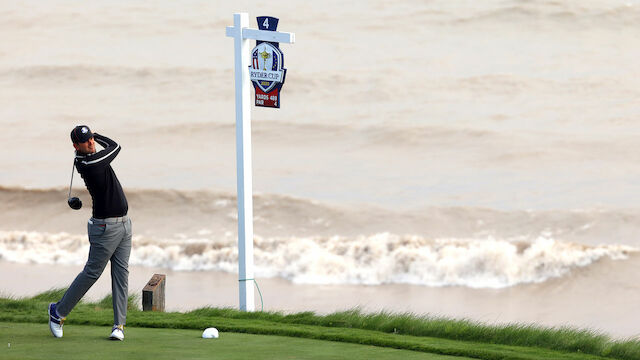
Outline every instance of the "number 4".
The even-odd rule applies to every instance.
[[[268,28],[269,28],[269,25],[268,18],[265,18],[264,22],[263,23],[263,27]]]

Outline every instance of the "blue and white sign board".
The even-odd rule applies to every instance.
[[[239,308],[243,311],[255,311],[253,280],[254,276],[253,263],[253,217],[252,184],[251,131],[250,94],[250,76],[249,72],[251,56],[249,40],[272,43],[295,43],[295,34],[275,31],[275,26],[273,30],[249,29],[249,18],[247,13],[234,13],[234,26],[226,28],[226,36],[234,38],[235,66],[236,145],[237,161],[238,238],[239,288]],[[273,71],[273,62],[269,63],[262,63],[263,68]],[[277,25],[277,18],[275,25],[267,23],[267,28]],[[276,67],[276,72],[282,67]],[[265,48],[268,54],[270,49]],[[284,81],[284,72],[281,80]],[[269,79],[274,82],[278,79]],[[281,101],[277,100],[278,106]]]
[[[284,56],[279,47],[279,43],[257,40],[256,45],[251,52],[252,63],[249,70],[251,80],[255,90],[255,106],[280,108],[280,97],[281,89],[286,77],[286,69],[284,69]],[[260,30],[271,31],[276,31],[279,19],[267,16],[257,17],[258,26]]]

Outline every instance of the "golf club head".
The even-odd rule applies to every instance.
[[[82,206],[82,201],[77,197],[73,197],[68,199],[68,204],[71,208],[75,210],[79,210]]]

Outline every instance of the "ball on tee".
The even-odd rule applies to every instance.
[[[217,329],[215,327],[211,327],[206,329],[205,329],[202,335],[202,338],[217,338],[219,337],[219,333]]]

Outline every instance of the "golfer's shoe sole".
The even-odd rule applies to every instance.
[[[48,307],[49,323],[49,327],[51,332],[54,337],[59,338],[63,338],[63,325],[65,318],[60,318],[56,316],[57,312],[55,310],[55,303],[50,303]]]

